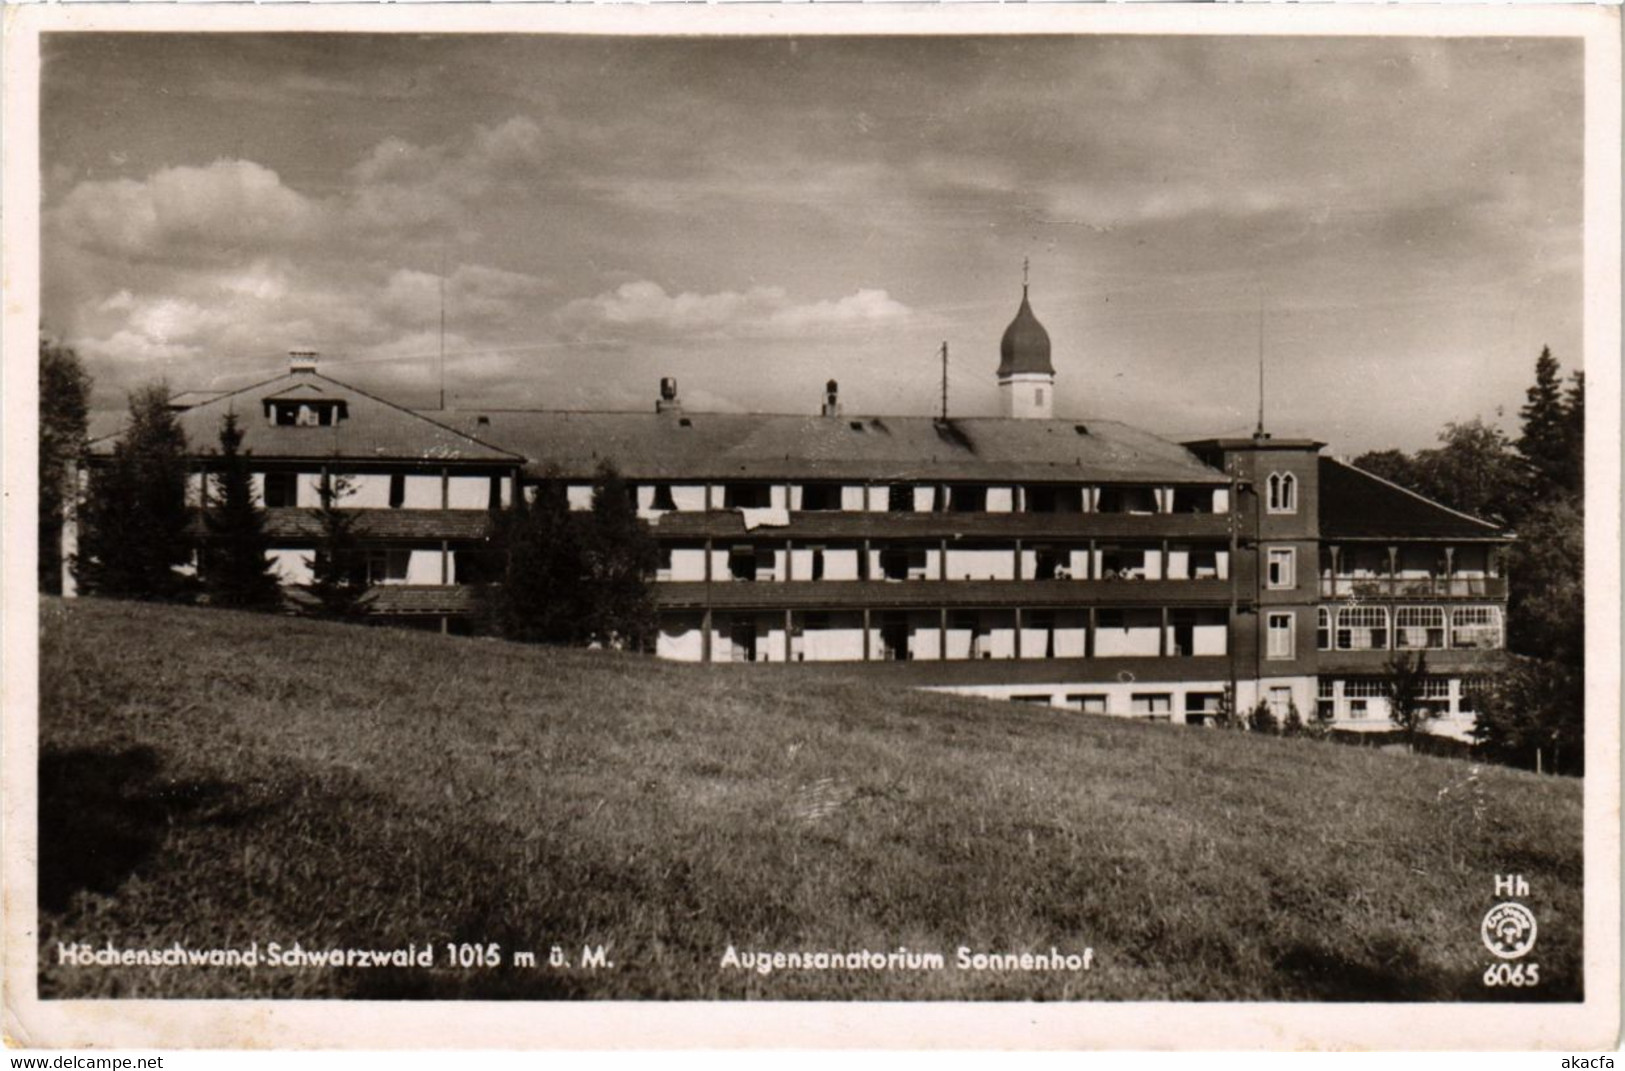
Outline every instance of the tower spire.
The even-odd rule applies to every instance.
[[[1029,284],[1029,275],[1030,259],[1024,255],[1023,262],[1023,287],[1024,297],[1026,297]]]

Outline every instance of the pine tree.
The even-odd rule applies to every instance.
[[[1570,384],[1565,394],[1565,405],[1564,470],[1563,483],[1567,490],[1577,497],[1583,497],[1585,482],[1585,374],[1581,370],[1571,374]]]
[[[210,604],[226,608],[272,610],[279,608],[283,601],[280,585],[267,556],[268,542],[264,531],[265,513],[254,501],[252,480],[246,457],[240,450],[244,435],[233,412],[225,415],[219,435],[219,471],[213,478],[212,494],[204,517],[208,540],[200,559],[203,585]]]
[[[499,520],[497,541],[507,556],[502,581],[494,595],[494,618],[498,631],[508,639],[530,643],[575,644],[585,639],[587,607],[584,582],[585,568],[579,528],[570,511],[565,485],[556,473],[550,473],[537,489],[535,500],[528,503],[521,494]]]
[[[136,391],[130,397],[130,421],[108,462],[93,470],[82,510],[79,549],[74,565],[76,578],[85,593],[150,600],[187,600],[195,593],[195,580],[177,570],[191,561],[194,544],[191,529],[193,514],[187,500],[188,463],[185,436],[168,404],[169,391],[161,382]]]
[[[1526,502],[1532,504],[1566,488],[1571,466],[1568,462],[1570,438],[1568,410],[1562,394],[1559,363],[1552,357],[1549,347],[1544,347],[1537,361],[1535,383],[1526,390],[1527,401],[1521,410],[1522,433],[1516,445],[1527,472],[1528,484]]]
[[[650,645],[657,625],[651,583],[658,564],[658,548],[637,516],[632,493],[612,463],[605,461],[596,473],[592,511],[586,520],[585,548],[587,637],[590,642],[618,649],[642,650]]]
[[[78,491],[69,485],[86,442],[90,380],[74,350],[42,337],[39,342],[39,373],[40,407],[38,463],[38,579],[41,593],[59,594],[62,588],[62,537],[64,507]]]
[[[318,490],[320,505],[315,511],[321,534],[314,556],[306,560],[313,578],[306,589],[316,602],[315,612],[322,616],[338,619],[359,618],[367,612],[366,599],[369,590],[365,555],[354,529],[355,515],[341,505],[354,491],[345,477],[331,476],[324,472]]]

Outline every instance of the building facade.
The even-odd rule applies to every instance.
[[[178,419],[198,452],[193,498],[207,502],[209,453],[226,412],[238,413],[285,584],[308,583],[319,482],[341,476],[368,550],[373,613],[383,620],[455,628],[499,569],[489,546],[493,514],[552,475],[567,480],[572,507],[589,508],[593,477],[605,459],[620,468],[659,547],[657,655],[690,662],[836,663],[886,682],[1192,725],[1212,720],[1228,690],[1242,711],[1260,702],[1353,729],[1389,729],[1381,675],[1396,651],[1426,652],[1435,731],[1465,738],[1479,685],[1497,666],[1505,635],[1504,532],[1321,454],[1323,443],[1264,435],[1173,443],[1115,421],[1055,419],[1050,339],[1024,293],[1000,349],[1001,418],[846,416],[832,381],[813,415],[688,413],[669,379],[649,412],[410,411],[319,374],[312,354],[297,354],[286,376],[224,395],[177,398]]]

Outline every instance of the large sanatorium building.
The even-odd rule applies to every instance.
[[[1051,342],[1023,292],[1020,309],[1003,337],[998,372],[1003,416],[952,418],[844,414],[832,381],[814,416],[687,412],[669,379],[648,412],[408,410],[319,374],[313,353],[295,353],[287,375],[230,393],[175,398],[189,443],[211,445],[228,410],[243,423],[279,571],[289,586],[308,582],[321,473],[348,476],[369,552],[373,613],[383,620],[456,627],[496,568],[486,548],[493,513],[551,472],[569,480],[572,506],[588,508],[593,476],[605,458],[619,466],[660,549],[658,656],[692,662],[844,662],[885,681],[1186,724],[1209,721],[1232,683],[1240,710],[1259,702],[1332,716],[1341,728],[1388,729],[1381,674],[1393,651],[1426,650],[1435,731],[1466,736],[1479,683],[1501,657],[1506,599],[1502,553],[1511,535],[1323,455],[1321,442],[1256,435],[1175,443],[1114,421],[1055,418]],[[208,456],[198,455],[193,494],[206,495]]]

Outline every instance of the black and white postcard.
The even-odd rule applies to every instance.
[[[1619,1023],[1620,36],[1618,7],[771,6],[84,6],[5,10],[4,1032],[19,1046],[394,1046],[425,1024],[462,1046],[895,1046],[1612,1047]]]

